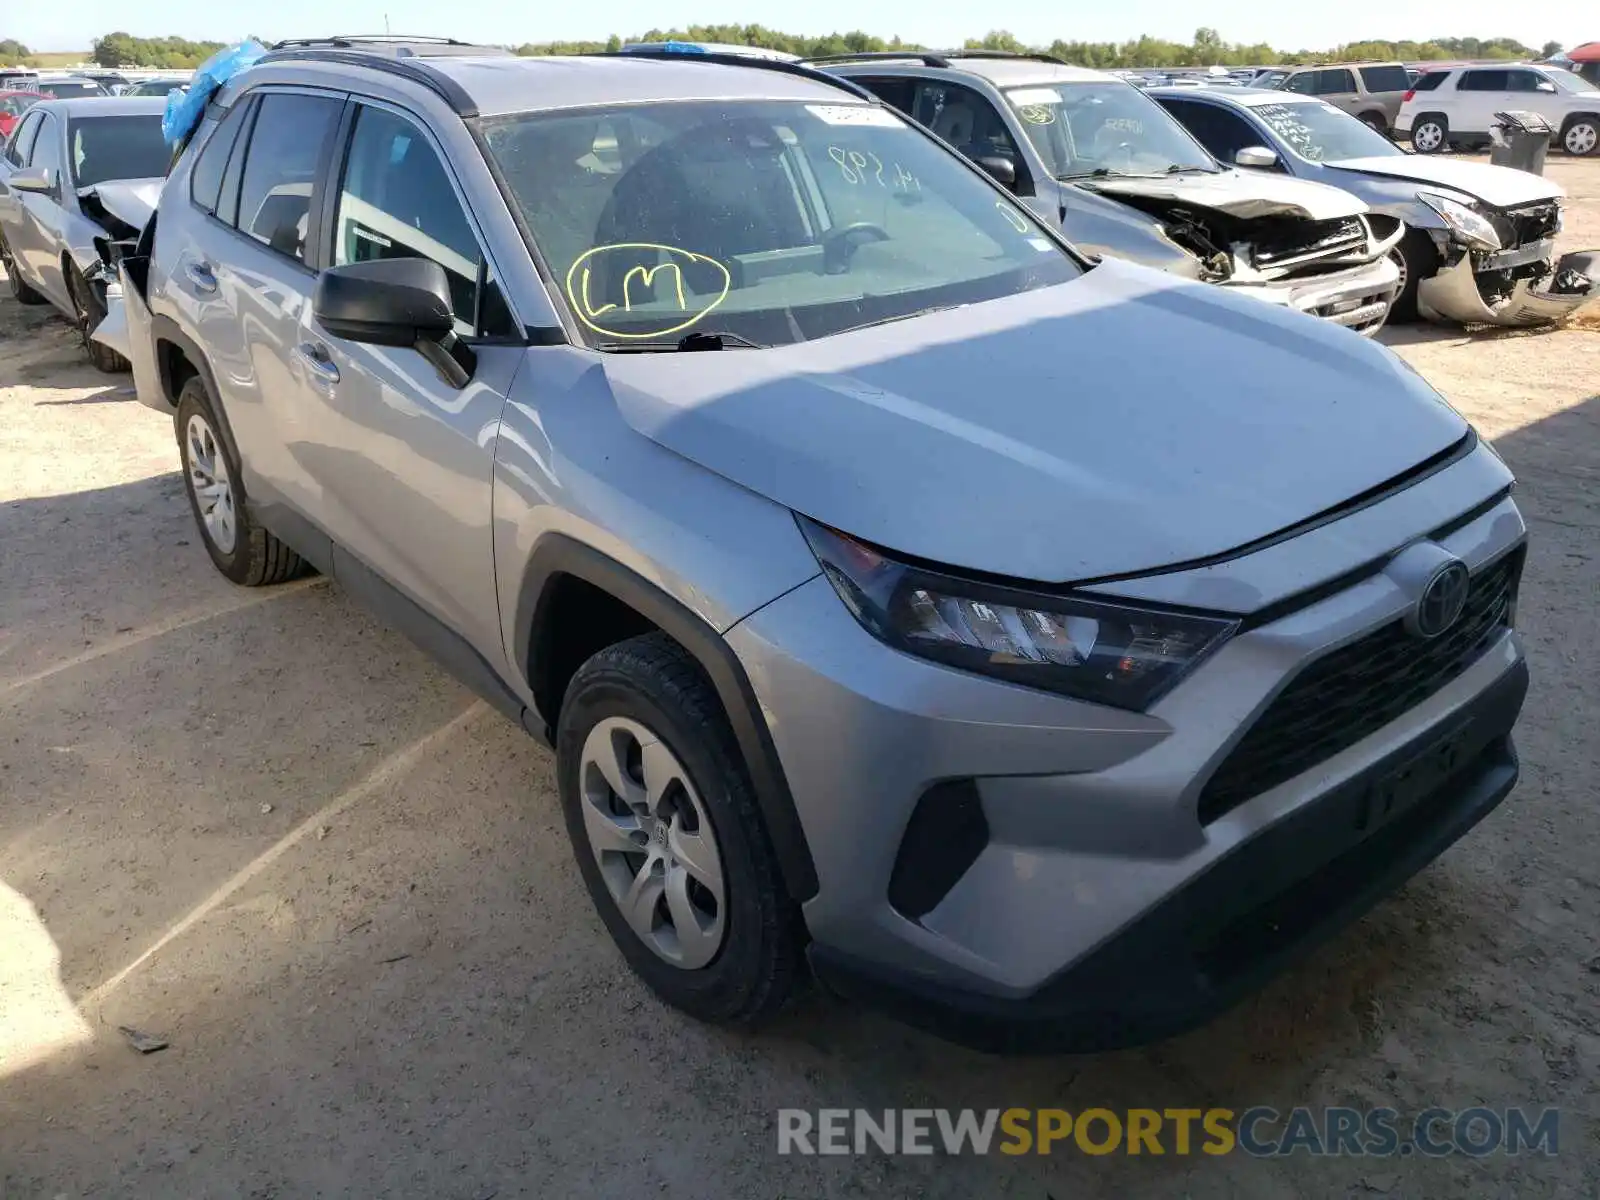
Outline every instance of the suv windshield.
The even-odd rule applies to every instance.
[[[1078,276],[1081,267],[1022,210],[946,149],[884,108],[857,103],[680,101],[499,117],[485,122],[485,139],[509,193],[590,344],[608,349],[648,343],[671,346],[694,332],[724,334],[727,344],[775,345],[810,340],[858,327],[1059,284]]]
[[[1565,92],[1582,93],[1593,92],[1597,90],[1596,85],[1579,75],[1562,69],[1548,68],[1541,73]]]
[[[1321,101],[1293,103],[1277,103],[1255,106],[1252,111],[1285,142],[1294,153],[1312,162],[1328,162],[1367,157],[1402,156],[1406,153],[1387,138],[1359,119]]]
[[[77,189],[91,187],[107,181],[155,178],[165,176],[173,153],[163,139],[161,114],[109,116],[73,119],[69,126],[72,178]]]
[[[1121,82],[1098,81],[1012,89],[1005,94],[1032,143],[1056,178],[1076,178],[1095,175],[1159,175],[1185,170],[1216,171],[1216,163],[1174,118],[1137,87]]]

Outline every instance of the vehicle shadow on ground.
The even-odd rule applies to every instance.
[[[123,403],[137,401],[137,394],[129,377],[127,382],[109,386],[103,390],[88,396],[57,400],[40,400],[35,403],[41,407],[78,406],[111,403]]]
[[[11,641],[0,645],[0,879],[29,931],[5,969],[31,980],[40,1006],[68,998],[89,1036],[24,1067],[0,1064],[0,1190],[25,1194],[124,1189],[129,1194],[838,1196],[1167,1195],[1349,1194],[1374,1168],[1357,1160],[1152,1158],[777,1158],[778,1108],[1183,1108],[1357,1104],[1580,1103],[1585,1074],[1529,1076],[1511,1045],[1556,1054],[1545,992],[1582,1014],[1596,893],[1575,888],[1565,914],[1529,913],[1532,879],[1580,873],[1592,842],[1563,847],[1557,806],[1576,804],[1548,764],[1595,774],[1595,696],[1541,691],[1540,662],[1600,639],[1594,609],[1556,619],[1551,589],[1595,588],[1596,558],[1575,527],[1597,522],[1591,471],[1560,468],[1559,448],[1600,444],[1600,397],[1496,443],[1520,475],[1535,538],[1522,607],[1536,683],[1523,733],[1526,779],[1508,806],[1371,915],[1207,1028],[1157,1046],[1098,1056],[1003,1060],[970,1053],[814,993],[764,1032],[707,1029],[658,1004],[625,968],[582,892],[555,798],[550,757],[325,583],[249,594],[223,583],[181,529],[189,516],[176,476],[0,508],[0,614]],[[1433,1194],[1508,1186],[1503,1163],[1410,1162]],[[1444,1054],[1456,1095],[1417,1090],[1418,1062]],[[162,1036],[171,1047],[144,1057],[123,1042],[119,1024]]]

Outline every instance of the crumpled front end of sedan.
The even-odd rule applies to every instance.
[[[1507,209],[1473,208],[1445,201],[1447,228],[1431,231],[1440,260],[1439,271],[1417,285],[1417,311],[1427,319],[1471,325],[1526,327],[1558,323],[1600,293],[1600,251],[1579,251],[1556,257],[1554,240],[1561,227],[1561,201],[1554,199]]]

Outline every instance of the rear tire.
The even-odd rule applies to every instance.
[[[1390,126],[1383,112],[1370,111],[1359,115],[1358,119],[1383,136],[1388,137],[1390,133]]]
[[[12,298],[22,305],[40,305],[46,303],[46,298],[22,280],[16,263],[2,235],[0,235],[0,268],[4,268]]]
[[[1583,114],[1570,118],[1562,130],[1560,141],[1562,147],[1567,153],[1575,156],[1586,157],[1600,152],[1600,117]]]
[[[241,586],[254,587],[286,582],[306,572],[306,565],[297,553],[252,519],[245,502],[239,466],[222,435],[209,392],[198,376],[191,376],[181,389],[175,422],[186,488],[199,532],[213,563],[223,575]]]
[[[1417,118],[1413,123],[1410,138],[1414,151],[1420,154],[1434,154],[1442,152],[1449,143],[1448,119],[1438,114],[1426,114]]]
[[[74,262],[66,265],[65,278],[73,302],[81,339],[92,364],[101,371],[107,373],[126,372],[132,368],[128,360],[114,350],[93,340],[90,333],[106,318],[107,310]]]
[[[784,883],[743,761],[716,692],[692,656],[661,632],[619,642],[596,653],[575,672],[560,710],[556,738],[558,788],[573,849],[590,896],[615,943],[634,972],[665,1002],[704,1022],[745,1026],[775,1014],[804,983],[804,922]]]
[[[1439,266],[1439,254],[1429,234],[1424,231],[1414,229],[1408,231],[1390,255],[1402,273],[1402,285],[1391,306],[1387,323],[1392,325],[1415,322],[1419,315],[1417,297],[1420,282],[1436,273]]]

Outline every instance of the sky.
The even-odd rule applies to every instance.
[[[1568,46],[1600,37],[1600,8],[1590,0],[1541,0],[1509,5],[1500,0],[1388,0],[1378,5],[1296,3],[1264,5],[1246,0],[1121,0],[1091,4],[1036,0],[969,6],[925,0],[810,0],[804,5],[771,0],[615,0],[601,5],[515,4],[500,2],[444,6],[435,0],[272,0],[262,5],[226,0],[7,0],[0,14],[0,37],[16,38],[37,52],[85,49],[97,35],[119,30],[137,35],[230,41],[251,33],[270,39],[334,33],[384,32],[386,17],[392,31],[502,44],[601,37],[694,23],[758,23],[790,33],[816,34],[857,30],[939,46],[1004,27],[1026,42],[1046,44],[1057,38],[1113,42],[1145,34],[1187,42],[1198,25],[1215,27],[1227,41],[1266,42],[1281,49],[1322,48],[1362,39],[1421,40],[1431,36],[1513,37],[1535,48],[1552,39]]]

